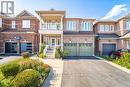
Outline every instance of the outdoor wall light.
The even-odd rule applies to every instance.
[[[69,40],[69,44],[70,43],[73,41]]]

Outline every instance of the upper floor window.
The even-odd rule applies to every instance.
[[[23,20],[22,23],[22,28],[30,28],[30,20]]]
[[[2,18],[0,18],[0,27],[2,27]]]
[[[92,27],[92,23],[90,22],[82,22],[81,25],[81,31],[90,31]]]
[[[14,30],[16,27],[16,22],[14,21],[13,20],[11,26]]]
[[[67,30],[76,30],[76,22],[72,21],[68,21],[67,24]]]
[[[100,25],[99,30],[105,32],[109,31],[108,32],[110,31],[114,31],[114,25]]]
[[[130,29],[130,20],[129,20],[127,21],[126,22],[126,29]]]

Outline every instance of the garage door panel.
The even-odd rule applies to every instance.
[[[64,46],[64,50],[67,50],[69,53],[68,57],[69,56],[77,56],[77,44],[75,43],[65,43]]]
[[[103,55],[107,55],[112,51],[116,51],[116,44],[102,44],[102,48],[103,52],[102,53]]]
[[[93,47],[92,49],[92,43],[80,43],[79,46],[79,56],[92,56],[93,54],[93,49],[92,51]]]
[[[5,53],[17,53],[17,43],[13,42],[6,42],[5,45]]]

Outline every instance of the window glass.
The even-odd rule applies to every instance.
[[[0,27],[2,27],[2,18],[0,18]]]
[[[11,26],[13,29],[16,28],[16,24],[15,21],[12,21],[12,26]]]
[[[23,20],[22,23],[22,28],[30,28],[30,20]]]
[[[67,24],[67,30],[76,30],[76,22],[74,21],[68,21]]]
[[[81,25],[81,30],[84,31],[90,31],[91,29],[92,24],[89,22],[82,22]]]
[[[130,29],[130,21],[129,19],[126,23],[126,29]]]
[[[100,31],[104,31],[104,25],[100,25]]]
[[[114,25],[100,25],[100,29],[98,30],[108,32],[110,31],[114,31]]]

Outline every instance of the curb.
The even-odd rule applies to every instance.
[[[126,68],[112,62],[104,59],[104,58],[96,56],[94,57],[98,58],[111,65],[129,74],[130,74],[130,70]]]

